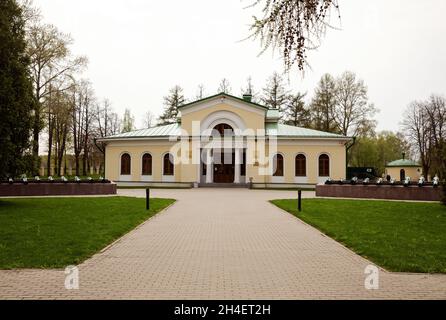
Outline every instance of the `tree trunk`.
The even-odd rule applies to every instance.
[[[33,130],[33,131],[32,152],[34,165],[33,167],[34,175],[38,175],[38,170],[40,162],[39,155],[39,143],[40,123],[40,111],[38,106],[35,110],[35,116]]]
[[[49,177],[50,173],[51,166],[52,148],[52,143],[53,137],[52,132],[52,128],[49,128],[48,145],[47,163],[47,174]]]
[[[426,180],[427,181],[428,181],[429,171],[430,167],[428,165],[424,164],[422,166],[423,174]]]
[[[53,125],[51,117],[51,110],[49,106],[48,115],[48,144],[47,163],[47,176],[51,175],[50,174],[51,164],[52,151],[53,135]]]
[[[87,176],[88,175],[87,170],[87,159],[88,153],[86,149],[84,149],[83,160],[82,158],[83,169],[82,171],[84,176]]]
[[[79,160],[79,153],[75,153],[75,168],[76,176],[79,176],[80,175]]]
[[[58,158],[58,175],[61,176],[61,170],[63,161],[63,157],[65,149],[67,134],[67,130],[69,129],[65,126],[63,130],[62,137],[61,145],[59,149]]]

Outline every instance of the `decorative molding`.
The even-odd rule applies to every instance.
[[[253,105],[251,104],[247,105],[240,101],[233,99],[230,97],[226,97],[222,101],[222,97],[216,97],[207,101],[199,102],[196,104],[182,108],[181,111],[181,115],[185,115],[194,112],[202,110],[207,108],[216,106],[224,104],[237,108],[241,109],[246,111],[255,113],[264,117],[266,117],[266,109],[262,107]]]

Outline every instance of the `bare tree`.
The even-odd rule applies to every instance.
[[[405,114],[403,125],[407,136],[413,148],[419,157],[423,168],[423,173],[427,179],[431,171],[434,174],[438,174],[442,182],[444,194],[443,203],[446,204],[446,123],[446,97],[432,94],[428,101],[415,101],[410,104]]]
[[[336,86],[335,90],[336,104],[333,115],[336,124],[341,134],[354,136],[371,134],[376,126],[376,121],[372,119],[377,111],[373,104],[368,102],[367,88],[362,79],[357,79],[354,73],[348,71],[343,73],[340,77],[336,79]]]
[[[263,17],[259,18],[254,15],[254,21],[251,25],[252,35],[248,38],[259,39],[263,48],[262,53],[267,50],[270,46],[280,49],[284,60],[285,67],[288,71],[296,61],[299,69],[303,70],[307,62],[306,50],[310,49],[314,49],[318,47],[321,38],[329,26],[331,9],[335,9],[339,17],[339,8],[337,0],[303,0],[299,1],[283,0],[256,0],[252,6],[263,5]]]
[[[204,98],[205,94],[205,89],[203,84],[199,84],[197,89],[196,100],[200,100]]]
[[[39,146],[39,134],[43,127],[42,110],[42,106],[44,101],[50,93],[51,84],[56,81],[63,82],[62,78],[69,76],[74,72],[78,70],[86,64],[86,57],[72,57],[69,48],[72,42],[71,37],[58,31],[55,26],[47,24],[42,24],[38,21],[36,22],[31,19],[34,23],[28,26],[27,31],[27,53],[31,61],[30,67],[34,86],[34,93],[37,103],[34,112],[34,117],[32,149],[34,158],[38,160]],[[64,91],[70,87],[60,87],[59,90]]]
[[[75,165],[76,175],[80,175],[80,156],[83,155],[82,159],[83,167],[83,173],[85,176],[88,157],[89,145],[92,137],[93,125],[93,112],[95,105],[95,99],[93,90],[91,84],[88,80],[81,80],[73,85],[73,89],[71,91],[71,98],[73,105],[71,116],[72,118],[72,130],[73,146]]]
[[[220,83],[218,89],[218,93],[225,93],[230,94],[232,89],[231,88],[230,84],[228,79],[224,78],[220,81]]]
[[[155,121],[155,115],[149,110],[144,114],[143,123],[143,127],[146,128],[150,128],[154,125]]]
[[[442,179],[446,179],[446,98],[438,95],[431,95],[428,102],[425,105],[425,113],[427,118],[429,131],[429,139],[431,140],[432,152],[432,164],[435,171],[439,174]]]
[[[88,170],[89,166],[89,152],[91,148],[92,142],[92,130],[93,112],[93,108],[96,102],[93,89],[91,83],[88,81],[81,82],[82,90],[82,94],[84,109],[83,107],[84,113],[83,120],[84,124],[83,137],[83,156],[82,161],[83,165],[82,167],[84,176],[87,175]]]
[[[67,93],[58,91],[57,94],[59,96],[58,101],[54,110],[54,145],[56,153],[55,163],[56,171],[59,176],[62,174],[63,159],[66,152],[66,148],[69,131],[71,124],[71,114],[72,104]]]
[[[95,135],[96,138],[101,138],[111,136],[120,133],[121,126],[121,122],[118,114],[114,112],[112,108],[109,100],[103,99],[102,106],[97,103],[94,116],[96,130]],[[96,142],[95,144],[99,151],[104,155],[105,153],[105,144],[100,142]]]
[[[427,178],[429,174],[432,161],[431,156],[431,152],[432,148],[430,136],[429,122],[425,112],[427,103],[422,101],[414,101],[407,108],[403,122],[404,131],[408,140],[411,144],[415,153],[419,156],[425,177]]]
[[[33,0],[22,0],[18,1],[19,4],[22,9],[22,15],[26,26],[27,25],[31,25],[37,22],[41,19],[41,14],[40,9],[34,6]]]

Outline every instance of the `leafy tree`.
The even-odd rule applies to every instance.
[[[339,131],[334,120],[334,111],[336,107],[336,83],[334,78],[329,74],[324,74],[321,78],[315,90],[314,96],[311,103],[310,110],[312,121],[312,127],[317,130],[328,132],[338,133]]]
[[[400,159],[403,152],[408,152],[409,148],[404,136],[400,133],[395,133],[388,131],[383,131],[374,136],[362,136],[357,139],[355,145],[349,150],[349,165],[356,167],[374,167],[380,175],[384,173],[385,167],[388,162],[398,159]]]
[[[285,88],[282,77],[279,73],[275,72],[268,78],[265,88],[263,88],[263,94],[261,98],[262,103],[269,108],[278,109],[280,114],[280,118],[284,117],[283,116],[283,110],[288,102],[289,95],[289,91]]]
[[[135,120],[131,113],[130,109],[125,109],[122,126],[122,133],[129,132],[135,129],[134,124]]]
[[[29,63],[29,59],[26,53],[26,48],[24,22],[22,10],[14,0],[2,0],[0,3],[0,115],[0,176],[16,176],[30,169],[27,165],[29,162],[25,153],[29,146],[29,138],[33,120],[32,111],[35,106],[35,102],[32,92],[32,85],[28,69]]]
[[[158,119],[159,124],[165,124],[176,123],[178,120],[178,107],[184,104],[185,100],[182,87],[178,86],[171,88],[168,95],[164,97],[164,111],[162,115]]]
[[[298,92],[298,93],[294,95],[290,95],[290,96],[284,110],[284,123],[289,125],[305,127],[308,127],[310,123],[310,110],[305,107],[304,96],[305,98],[306,93],[302,93]]]
[[[307,63],[306,51],[309,49],[314,49],[318,47],[320,39],[323,36],[330,21],[330,13],[333,8],[339,13],[338,0],[302,0],[298,1],[282,0],[256,0],[252,6],[263,5],[262,11],[263,15],[261,18],[254,16],[254,20],[251,26],[252,33],[249,38],[259,39],[263,48],[262,52],[266,51],[270,46],[280,49],[284,60],[285,67],[288,71],[293,64],[297,62],[298,68],[302,71]]]

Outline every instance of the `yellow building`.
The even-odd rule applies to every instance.
[[[250,182],[257,186],[273,186],[312,185],[325,182],[327,178],[337,179],[346,178],[346,145],[353,141],[350,137],[282,124],[278,122],[279,118],[278,110],[269,108],[251,101],[251,95],[245,95],[241,98],[221,93],[179,107],[180,122],[115,135],[99,140],[106,143],[105,164],[106,178],[123,185],[188,184],[192,185],[239,184],[246,184]]]
[[[406,177],[410,177],[413,182],[419,179],[422,173],[422,167],[417,163],[409,159],[405,159],[405,153],[403,153],[403,158],[398,160],[393,161],[387,164],[385,170],[385,174],[389,176],[397,181],[405,181]]]

